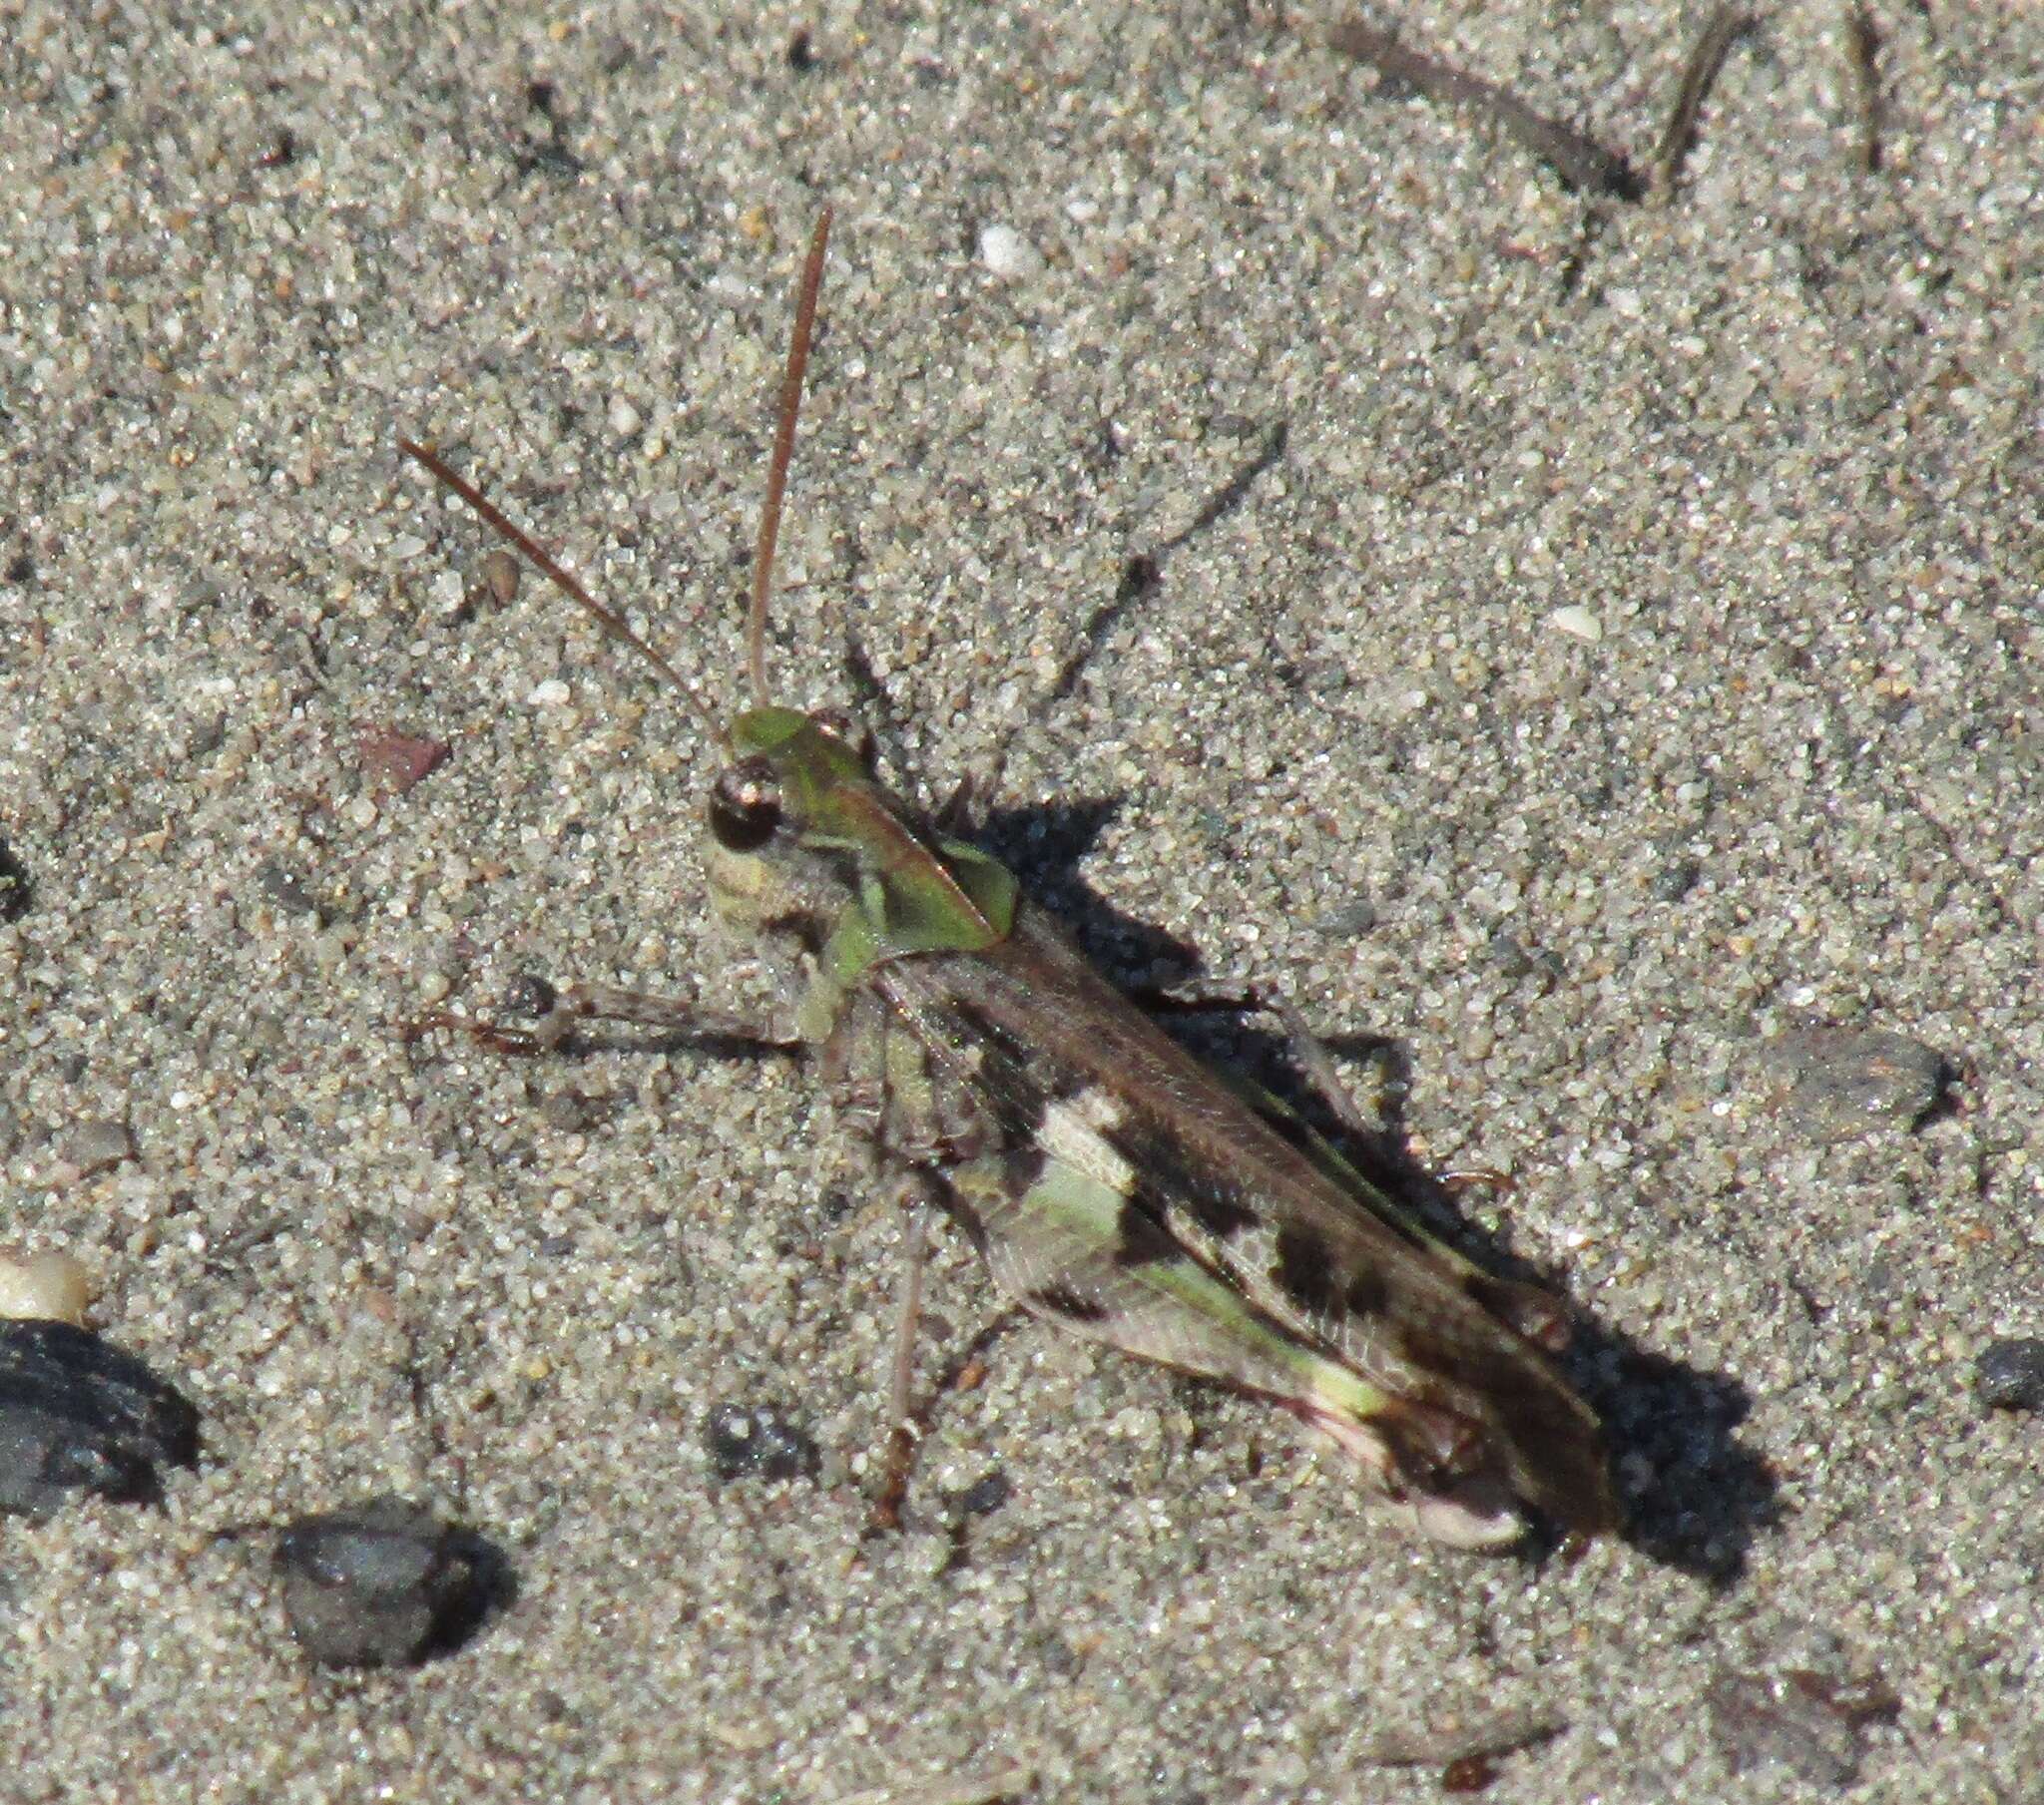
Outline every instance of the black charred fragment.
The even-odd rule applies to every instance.
[[[283,1605],[294,1636],[309,1659],[330,1666],[405,1666],[457,1648],[470,1638],[493,1604],[509,1594],[509,1568],[485,1540],[443,1523],[427,1508],[384,1495],[355,1508],[300,1518],[278,1533],[272,1559],[282,1580]]]
[[[1974,1365],[1974,1383],[1981,1402],[1990,1408],[2027,1411],[2044,1410],[2044,1337],[2012,1337],[1998,1340],[1982,1351]]]
[[[84,1492],[123,1502],[155,1502],[160,1496],[157,1467],[193,1465],[198,1455],[199,1416],[192,1404],[139,1360],[82,1328],[49,1319],[0,1322],[0,1512],[46,1519]]]
[[[986,1474],[960,1495],[957,1505],[962,1515],[969,1516],[985,1516],[993,1514],[1007,1504],[1013,1495],[1013,1483],[1001,1472],[997,1470]]]
[[[31,900],[31,887],[28,872],[4,837],[0,837],[0,922],[12,921],[22,916],[27,910]]]
[[[706,1417],[702,1440],[719,1480],[729,1482],[749,1477],[769,1481],[813,1478],[821,1465],[814,1440],[781,1414],[768,1408],[725,1404],[712,1409]]]

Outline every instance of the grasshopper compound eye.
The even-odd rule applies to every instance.
[[[727,852],[744,853],[757,850],[770,838],[782,820],[780,785],[771,760],[763,755],[745,759],[722,770],[714,784],[709,809],[709,824],[713,837]]]

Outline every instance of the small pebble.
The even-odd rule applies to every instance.
[[[1702,879],[1702,867],[1697,861],[1684,859],[1672,862],[1662,867],[1653,880],[1653,892],[1660,901],[1679,902],[1688,895]]]
[[[1909,1127],[1924,1118],[1939,1102],[1949,1078],[1949,1066],[1940,1053],[1904,1036],[1887,1032],[1821,1027],[1788,1032],[1766,1043],[1762,1054],[1779,1101],[1816,1140],[1837,1141],[1893,1126]]]
[[[447,759],[452,749],[447,742],[404,732],[394,727],[376,723],[362,723],[357,730],[358,757],[362,768],[372,782],[395,794],[406,793]]]
[[[1590,610],[1578,605],[1570,605],[1554,611],[1548,617],[1549,625],[1558,631],[1587,643],[1598,643],[1604,636],[1604,628],[1598,616]]]
[[[985,1475],[959,1496],[959,1509],[965,1516],[985,1516],[995,1513],[1008,1503],[1013,1493],[1012,1482],[1002,1473],[996,1470]]]
[[[815,1444],[805,1433],[768,1408],[728,1405],[716,1406],[706,1418],[702,1439],[718,1477],[725,1482],[748,1476],[773,1480],[813,1477],[819,1464]]]
[[[262,894],[281,912],[306,916],[321,925],[325,925],[323,909],[300,875],[274,860],[266,860],[256,871],[256,883]]]
[[[564,1090],[550,1095],[540,1107],[540,1116],[550,1129],[564,1134],[584,1132],[600,1120],[602,1112],[587,1096],[571,1090]]]
[[[193,1405],[140,1361],[73,1323],[43,1319],[0,1323],[0,1512],[45,1519],[86,1491],[123,1502],[148,1502],[159,1496],[158,1465],[190,1465],[197,1459],[199,1419]]]
[[[0,922],[16,920],[26,912],[30,899],[30,884],[27,872],[4,838],[0,838]]]
[[[1361,938],[1376,926],[1379,917],[1377,907],[1367,897],[1358,897],[1346,903],[1334,906],[1317,917],[1311,924],[1314,930],[1331,938]]]
[[[52,1251],[22,1262],[0,1254],[0,1318],[19,1320],[55,1320],[81,1327],[91,1294],[85,1266],[67,1254]]]
[[[100,1119],[77,1124],[63,1139],[58,1166],[52,1175],[55,1182],[62,1184],[95,1175],[134,1155],[136,1151],[134,1139],[125,1124],[114,1120]]]
[[[512,979],[505,989],[501,1006],[504,1013],[519,1016],[544,1017],[553,1010],[558,999],[558,992],[555,986],[542,976],[531,973],[523,973]]]
[[[1036,273],[1044,267],[1044,258],[1031,242],[1011,226],[995,224],[981,228],[978,244],[980,261],[994,274],[1006,278],[1025,277]]]
[[[1984,1349],[1975,1362],[1974,1381],[1979,1399],[1990,1408],[2021,1410],[2044,1410],[2044,1336],[1999,1339]]]
[[[460,1645],[480,1622],[503,1580],[493,1579],[493,1552],[481,1540],[442,1523],[427,1509],[393,1497],[379,1497],[355,1508],[300,1518],[278,1533],[272,1559],[282,1579],[283,1605],[294,1636],[310,1659],[331,1666],[408,1666]]]
[[[1487,961],[1506,979],[1516,979],[1531,973],[1534,963],[1533,955],[1518,938],[1501,929],[1492,935],[1485,948]]]
[[[516,599],[521,581],[522,567],[518,559],[499,546],[485,554],[481,567],[485,584],[493,598],[500,605],[507,605]]]
[[[1735,1776],[1777,1766],[1818,1790],[1844,1790],[1858,1777],[1867,1727],[1892,1720],[1900,1703],[1880,1678],[1844,1678],[1805,1667],[1793,1667],[1775,1675],[1721,1668],[1705,1689],[1705,1725],[1723,1760]]]

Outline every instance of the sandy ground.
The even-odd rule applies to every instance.
[[[1877,170],[1841,7],[1786,4],[1732,46],[1666,206],[1574,193],[1489,122],[1373,77],[1323,43],[1331,8],[832,5],[270,9],[9,6],[0,35],[0,829],[17,885],[0,937],[0,1232],[93,1269],[96,1326],[180,1384],[204,1413],[206,1456],[153,1510],[96,1503],[0,1530],[0,1797],[50,1799],[1409,1800],[1483,1775],[1451,1757],[1539,1722],[1558,1733],[1497,1761],[1497,1798],[2037,1799],[2044,1756],[2044,1418],[1981,1406],[1972,1362],[1996,1336],[2043,1333],[2040,698],[2040,11],[1874,3]],[[1587,1319],[1574,1370],[1607,1418],[1634,1528],[1581,1554],[1487,1561],[1417,1545],[1375,1523],[1343,1469],[1271,1412],[1022,1324],[993,1336],[984,1383],[940,1406],[897,1538],[863,1537],[901,1221],[859,1178],[808,1074],[655,1048],[528,1064],[402,1027],[431,1007],[493,1009],[519,974],[615,980],[742,1005],[702,899],[699,798],[715,755],[691,717],[531,578],[508,604],[488,588],[485,535],[395,456],[400,431],[436,439],[727,703],[743,699],[736,624],[801,241],[824,201],[838,213],[775,617],[774,682],[790,700],[858,699],[926,794],[1000,760],[1001,844],[1124,974],[1269,982],[1346,1049],[1388,1039],[1400,1085],[1383,1099],[1414,1161],[1509,1170],[1458,1203],[1480,1243],[1547,1274]],[[517,1593],[465,1650],[413,1672],[337,1676],[307,1668],[286,1633],[258,1529],[382,1491],[428,1501],[502,1549]],[[1703,8],[1399,8],[1405,37],[1648,167]],[[1770,1039],[1816,1026],[1896,1033],[1952,1068],[1938,1107],[1846,1115],[1788,1094]],[[777,1410],[822,1451],[814,1480],[717,1479],[702,1425],[730,1403]],[[1001,1318],[968,1249],[936,1260],[925,1379]],[[407,789],[409,740],[450,752]],[[94,1171],[113,1123],[135,1155]]]

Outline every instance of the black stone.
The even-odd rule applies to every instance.
[[[1813,1138],[1832,1142],[1890,1127],[1913,1127],[1936,1112],[1953,1075],[1951,1064],[1936,1050],[1900,1034],[1818,1026],[1787,1032],[1764,1044],[1763,1054],[1772,1078],[1791,1114]]]
[[[992,1471],[980,1479],[959,1496],[959,1509],[965,1516],[980,1516],[991,1515],[1008,1503],[1013,1494],[1012,1482],[1000,1471]]]
[[[776,1480],[814,1477],[819,1467],[818,1452],[811,1438],[771,1409],[728,1404],[711,1409],[705,1421],[703,1443],[719,1478],[727,1482],[747,1477]]]
[[[2023,1410],[2044,1409],[2044,1337],[2005,1338],[1989,1345],[1977,1358],[1974,1369],[1975,1386],[1981,1401],[1990,1407]]]
[[[56,1513],[77,1493],[90,1492],[121,1501],[153,1502],[159,1495],[158,1465],[189,1465],[197,1458],[199,1417],[191,1403],[137,1359],[82,1328],[49,1319],[0,1322],[0,1511],[40,1518]]]
[[[504,1592],[507,1568],[484,1540],[441,1523],[429,1509],[392,1497],[380,1497],[355,1508],[300,1518],[277,1535],[273,1562],[282,1579],[284,1608],[294,1636],[310,1659],[332,1666],[407,1666],[460,1645],[480,1622],[494,1597]]]

